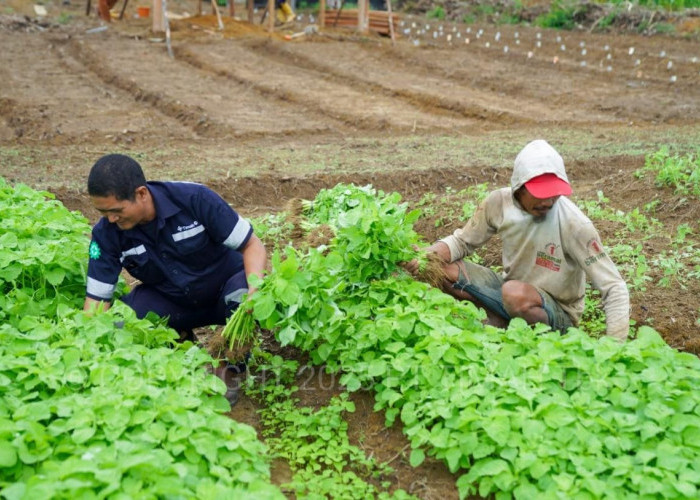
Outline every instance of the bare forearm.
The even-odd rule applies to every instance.
[[[425,249],[426,253],[431,252],[437,254],[441,259],[447,263],[451,262],[451,253],[449,248],[447,244],[441,241],[437,241]]]
[[[264,246],[260,240],[256,235],[252,235],[242,252],[246,277],[248,278],[252,275],[262,278],[263,276],[266,264],[266,251]],[[249,292],[252,293],[256,290],[251,287]]]

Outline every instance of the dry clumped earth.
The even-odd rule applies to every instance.
[[[83,186],[88,170],[99,156],[112,152],[131,154],[141,162],[150,178],[198,181],[210,185],[246,217],[282,211],[290,198],[313,198],[319,190],[340,182],[369,183],[385,191],[398,191],[413,205],[429,192],[458,204],[451,192],[485,182],[494,188],[508,184],[515,153],[530,139],[546,138],[563,154],[576,199],[595,200],[601,190],[616,210],[631,211],[659,199],[656,215],[670,235],[683,222],[700,234],[700,201],[656,188],[651,177],[635,178],[646,155],[667,144],[682,152],[695,152],[700,141],[700,43],[680,30],[673,36],[645,36],[623,32],[555,31],[522,25],[464,24],[402,14],[395,45],[385,37],[330,28],[286,42],[283,35],[301,31],[310,22],[307,15],[273,34],[247,22],[224,17],[223,31],[212,14],[193,17],[196,1],[170,1],[173,58],[169,58],[162,34],[150,33],[150,20],[135,18],[136,4],[128,4],[123,21],[114,20],[105,31],[94,13],[85,17],[85,4],[46,1],[47,16],[38,18],[29,3],[7,0],[0,17],[0,176],[54,192],[68,207],[96,220]],[[353,440],[397,470],[391,482],[423,498],[456,498],[455,479],[442,464],[429,460],[416,470],[407,465],[406,442],[398,428],[384,429],[383,415],[372,412],[372,395],[359,392],[353,396],[358,411],[348,417]],[[700,354],[699,284],[658,288],[656,275],[644,291],[632,295],[632,317],[639,324],[652,324],[673,347]],[[299,391],[304,405],[321,405],[341,389],[335,380],[316,369],[302,374],[309,390]],[[457,217],[438,221],[438,214],[423,218],[417,228],[429,243],[462,225]],[[232,412],[233,417],[257,426],[256,404],[244,396]],[[642,243],[650,257],[668,248],[668,241],[657,236]],[[596,222],[605,242],[619,229],[614,223]],[[273,477],[280,484],[290,477],[287,466],[276,462]],[[488,264],[499,263],[496,244],[484,254]],[[302,354],[290,352],[304,363]]]

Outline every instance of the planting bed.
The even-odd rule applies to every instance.
[[[210,185],[243,214],[256,219],[283,211],[290,198],[313,199],[320,190],[341,183],[370,184],[387,192],[398,191],[411,207],[424,210],[414,227],[427,242],[456,230],[467,195],[456,192],[486,182],[490,188],[508,185],[513,158],[528,140],[544,137],[562,153],[574,191],[573,198],[587,209],[631,284],[632,320],[655,328],[672,348],[700,355],[700,272],[687,258],[670,273],[687,248],[672,243],[685,223],[690,230],[689,247],[700,241],[700,202],[697,195],[657,187],[653,172],[639,173],[648,157],[666,145],[683,155],[697,151],[700,135],[700,42],[693,36],[643,36],[615,33],[564,32],[523,26],[467,25],[404,17],[396,45],[384,38],[328,28],[324,34],[286,41],[279,35],[301,30],[308,22],[308,15],[282,33],[271,36],[258,27],[224,17],[225,29],[219,32],[213,15],[172,21],[173,59],[169,58],[164,43],[153,39],[148,20],[135,18],[136,5],[129,4],[124,21],[114,21],[105,32],[87,33],[100,24],[94,16],[84,17],[84,5],[65,6],[57,0],[46,2],[49,15],[40,21],[25,2],[9,2],[0,19],[0,177],[50,191],[69,208],[97,221],[84,189],[87,172],[98,156],[112,152],[130,153],[141,162],[149,178],[196,181]],[[383,412],[373,413],[374,394],[362,390],[351,395],[357,411],[345,414],[350,441],[369,455],[394,467],[390,483],[422,498],[457,498],[457,478],[443,462],[429,458],[415,469],[410,464],[411,449],[398,424],[385,429]],[[307,354],[266,339],[268,349],[300,361],[297,396],[303,405],[319,408],[343,390],[338,378],[308,364]],[[262,430],[261,401],[244,395],[230,416]],[[272,463],[272,481],[281,484],[291,480],[289,464],[280,458]],[[196,2],[168,1],[174,13],[193,12]],[[499,264],[497,244],[482,252],[487,264]],[[630,219],[635,212],[648,219]]]

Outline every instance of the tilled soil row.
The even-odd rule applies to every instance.
[[[339,84],[363,89],[367,92],[401,100],[427,113],[449,117],[465,118],[486,124],[492,127],[498,124],[523,125],[534,123],[532,119],[501,109],[493,109],[476,104],[477,99],[453,99],[454,89],[441,89],[437,78],[422,78],[414,73],[398,74],[389,82],[389,75],[397,72],[395,67],[388,67],[381,61],[377,61],[373,54],[384,44],[378,43],[344,43],[344,50],[348,53],[343,66],[338,65],[337,55],[329,43],[315,43],[302,45],[287,45],[268,43],[253,40],[247,42],[251,50],[262,53],[278,62],[314,71],[326,80]],[[348,68],[349,61],[356,61],[355,65]],[[419,80],[424,80],[423,84],[417,91]],[[377,73],[381,74],[380,79],[373,78]]]

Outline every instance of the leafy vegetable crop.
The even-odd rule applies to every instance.
[[[382,476],[392,472],[390,467],[366,456],[362,450],[349,442],[347,422],[343,418],[343,414],[356,411],[346,392],[331,398],[329,404],[317,409],[298,405],[298,400],[294,395],[298,389],[293,383],[298,370],[298,363],[258,351],[255,356],[255,377],[248,377],[246,392],[261,402],[264,406],[260,413],[264,428],[263,433],[274,457],[284,458],[288,462],[293,473],[292,481],[283,487],[291,489],[297,497],[358,499],[377,498],[381,499],[394,498],[408,499],[413,497],[400,489],[390,494],[387,490],[390,482],[382,482],[378,487],[370,481],[380,482]]]
[[[0,495],[7,500],[41,498],[235,498],[245,494],[260,498],[282,498],[280,491],[270,484],[266,450],[251,427],[235,422],[223,414],[231,408],[223,396],[225,384],[205,370],[212,358],[191,343],[175,344],[176,332],[147,320],[137,320],[129,307],[117,304],[107,312],[89,317],[79,310],[84,297],[88,226],[86,220],[25,186],[10,187],[0,178],[0,209],[4,215],[0,234]]]
[[[0,320],[8,322],[10,315],[18,319],[23,314],[54,314],[59,303],[81,307],[84,296],[84,278],[86,269],[85,242],[84,234],[89,231],[87,220],[76,212],[69,212],[48,193],[35,191],[24,185],[10,186],[0,177],[0,207],[2,211],[2,226],[0,230]]]
[[[361,195],[360,202],[328,222],[337,230],[329,249],[300,252],[291,248],[272,255],[273,269],[251,301],[255,317],[264,328],[273,329],[280,342],[308,350],[314,363],[325,363],[328,371],[343,370],[342,381],[351,392],[365,386],[376,391],[376,410],[385,410],[389,426],[399,417],[412,444],[411,464],[421,464],[426,453],[445,461],[452,472],[463,471],[457,483],[461,497],[476,493],[504,498],[696,497],[700,483],[700,396],[695,388],[700,382],[700,359],[671,349],[652,328],[640,327],[636,338],[622,345],[609,338],[596,339],[575,328],[563,336],[542,325],[531,327],[515,319],[506,330],[483,325],[484,313],[471,304],[462,303],[403,274],[398,263],[408,259],[416,239],[411,226],[414,214],[407,214],[397,195],[377,196],[374,202]]]

